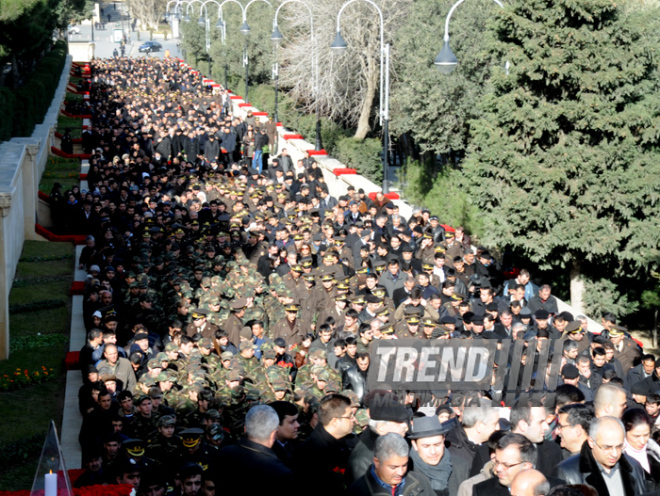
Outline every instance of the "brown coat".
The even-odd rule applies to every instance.
[[[228,333],[229,341],[233,344],[238,347],[240,344],[240,333],[243,327],[244,327],[242,322],[233,312],[227,319],[224,326],[224,330]]]
[[[186,333],[190,338],[201,332],[203,338],[215,339],[215,333],[219,328],[215,325],[207,321],[204,325],[198,328],[192,322],[186,326]]]
[[[275,339],[280,337],[284,339],[287,349],[291,349],[292,346],[301,344],[303,338],[310,330],[309,326],[305,327],[304,322],[300,319],[296,319],[293,328],[290,326],[287,318],[284,318],[271,327],[272,338]]]
[[[624,338],[622,342],[622,350],[618,351],[616,345],[614,351],[614,358],[619,360],[626,374],[635,364],[634,362],[636,358],[640,357],[642,353],[638,345],[632,340],[628,338]]]

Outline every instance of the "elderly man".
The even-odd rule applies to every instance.
[[[245,419],[246,438],[241,439],[237,444],[225,447],[219,453],[219,466],[223,467],[222,474],[218,474],[217,484],[222,484],[227,494],[245,492],[245,484],[249,484],[251,494],[287,495],[294,483],[292,473],[278,458],[272,447],[276,440],[278,428],[280,421],[277,413],[272,407],[265,405],[258,405],[249,410]],[[228,478],[223,474],[233,474]]]
[[[378,437],[392,432],[404,436],[408,429],[409,413],[404,406],[390,398],[377,396],[373,399],[369,410],[370,416],[369,425],[360,435],[360,439],[349,457],[346,475],[349,484],[365,474],[368,470],[374,456],[375,445]]]
[[[625,434],[624,426],[618,418],[605,416],[595,419],[591,424],[587,441],[583,446],[580,453],[573,456],[562,462],[557,468],[557,475],[569,484],[588,484],[595,488],[599,496],[630,496],[642,494],[647,491],[644,472],[640,464],[635,460],[623,453]]]
[[[533,469],[527,469],[519,472],[514,479],[511,486],[511,496],[544,496],[550,491],[550,485],[548,481],[542,473]]]
[[[429,481],[425,476],[415,472],[408,472],[408,445],[401,435],[394,433],[389,433],[380,437],[376,442],[373,461],[368,471],[349,487],[347,494],[355,496],[375,496],[379,495],[388,496],[405,496],[409,495],[424,496],[435,496],[435,493]]]
[[[447,439],[451,444],[449,448],[453,457],[461,457],[476,469],[472,475],[477,475],[488,459],[487,447],[486,443],[493,432],[499,429],[499,410],[490,406],[490,401],[483,399],[480,406],[469,406],[464,408],[461,420],[461,424],[448,433]],[[478,450],[480,455],[475,464],[472,465]]]
[[[473,487],[473,496],[509,496],[512,483],[517,474],[522,471],[534,468],[537,460],[537,449],[535,444],[521,434],[512,433],[504,436],[498,441],[495,452],[493,473],[496,474],[491,478],[477,484]]]
[[[127,390],[131,391],[135,390],[136,382],[135,372],[128,359],[120,357],[117,346],[112,344],[107,344],[104,350],[104,359],[97,364],[97,368],[101,374],[109,374],[114,375],[120,383],[120,390]]]
[[[445,449],[445,435],[449,430],[443,427],[436,415],[429,417],[415,418],[412,423],[412,428],[408,435],[412,445],[410,455],[412,470],[416,473],[422,473],[430,480],[432,488],[438,494],[446,494],[453,495],[457,494],[460,483],[468,478],[470,468],[467,461],[459,457],[452,457],[449,451]]]

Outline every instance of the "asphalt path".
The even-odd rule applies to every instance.
[[[103,11],[104,28],[100,30],[96,28],[92,29],[92,21],[85,21],[81,24],[69,27],[69,42],[73,43],[80,42],[92,42],[92,30],[95,46],[94,57],[99,58],[111,58],[115,49],[120,53],[120,43],[114,41],[113,36],[114,30],[119,29],[126,33],[127,39],[125,55],[133,57],[154,57],[163,58],[166,50],[170,49],[170,55],[181,57],[181,53],[178,47],[179,40],[175,40],[170,37],[165,41],[162,36],[156,36],[152,39],[162,45],[162,50],[148,54],[139,51],[139,47],[146,41],[150,40],[150,35],[148,31],[139,32],[131,30],[132,21],[129,17],[126,5],[122,2],[116,2],[116,10],[114,2],[101,4]]]

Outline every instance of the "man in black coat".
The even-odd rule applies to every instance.
[[[347,482],[349,484],[367,473],[373,460],[376,442],[378,437],[390,433],[405,434],[408,429],[410,415],[408,409],[393,399],[382,396],[376,396],[369,405],[370,417],[369,425],[360,435],[360,440],[352,451],[348,461],[348,467],[346,472]]]
[[[652,376],[655,368],[655,357],[651,354],[646,354],[642,356],[641,363],[637,365],[628,371],[625,378],[625,387],[629,391],[633,384],[643,381]]]
[[[485,450],[485,444],[495,430],[499,429],[499,414],[498,409],[485,405],[491,401],[483,399],[478,403],[464,408],[461,423],[457,425],[451,431],[447,433],[446,438],[452,457],[461,457],[473,467],[476,455],[480,447]],[[470,475],[475,475],[479,473],[484,464],[487,460],[485,455],[483,459],[478,458],[476,464],[479,466]]]
[[[237,136],[235,132],[229,127],[225,127],[224,132],[221,136],[221,146],[224,151],[223,156],[223,161],[226,164],[230,164],[234,161],[237,148]]]
[[[361,402],[367,393],[367,380],[370,361],[369,353],[365,350],[362,350],[356,354],[356,366],[347,369],[344,373],[342,377],[344,389],[353,390],[358,396],[358,398]]]
[[[215,134],[210,133],[208,137],[208,141],[204,144],[204,156],[209,163],[217,162],[220,151],[220,144],[216,138]]]
[[[235,445],[228,446],[222,449],[219,454],[219,465],[222,469],[218,475],[217,485],[222,485],[223,491],[229,494],[242,494],[248,487],[250,494],[288,495],[294,483],[293,474],[278,458],[272,448],[276,438],[277,429],[279,424],[279,417],[272,407],[265,405],[258,405],[249,410],[245,419],[245,428],[247,437],[241,440]],[[225,475],[231,473],[231,478]]]
[[[554,473],[555,467],[561,462],[563,458],[560,446],[554,442],[545,440],[545,435],[549,429],[545,408],[540,403],[524,402],[519,402],[512,408],[510,418],[512,432],[520,434],[536,445],[538,452],[538,461],[535,468],[539,471],[547,478]]]
[[[520,434],[511,433],[501,437],[496,446],[493,471],[495,476],[475,485],[473,489],[473,496],[510,496],[512,483],[517,474],[525,470],[533,469],[541,455],[537,451],[536,445],[524,436]],[[562,484],[563,481],[554,477],[546,477],[552,487]]]
[[[412,428],[408,435],[412,445],[410,452],[410,469],[417,473],[421,473],[427,476],[436,494],[446,494],[453,495],[457,494],[460,484],[469,477],[470,465],[460,457],[452,457],[450,453],[445,447],[445,435],[448,431],[447,427],[443,427],[436,415],[413,418]]]
[[[196,135],[194,131],[190,131],[188,135],[184,140],[183,145],[183,149],[186,156],[186,160],[194,163],[200,153],[200,145],[199,140]]]
[[[80,352],[79,359],[79,363],[82,374],[83,382],[87,382],[88,369],[90,365],[94,365],[94,361],[92,357],[93,352],[100,346],[103,344],[103,333],[101,329],[93,328],[87,334],[87,340]]]
[[[589,431],[589,437],[583,445],[581,452],[563,461],[557,468],[557,476],[564,480],[569,484],[588,484],[596,489],[599,496],[630,496],[642,494],[647,491],[643,469],[639,463],[623,453],[625,430],[623,425],[619,419],[612,417],[600,417],[592,422]]]
[[[346,444],[346,438],[352,431],[355,421],[354,410],[349,399],[342,395],[334,394],[326,397],[322,400],[318,411],[319,423],[308,438],[294,453],[292,461],[295,475],[300,483],[300,487],[309,488],[314,488],[314,494],[320,496],[335,496],[343,493],[344,488],[343,475],[346,469],[349,454],[349,450]]]

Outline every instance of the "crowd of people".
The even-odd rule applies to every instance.
[[[51,196],[55,223],[61,230],[88,235],[78,263],[87,273],[83,310],[87,341],[79,356],[84,381],[78,398],[83,421],[80,436],[85,471],[75,484],[131,483],[140,495],[213,496],[217,490],[275,494],[428,495],[638,495],[653,490],[660,479],[660,447],[655,443],[660,405],[660,361],[643,351],[611,313],[602,316],[603,332],[590,332],[586,316],[560,312],[549,284],[535,284],[527,270],[505,275],[489,250],[475,245],[461,227],[450,228],[424,208],[403,219],[396,205],[379,193],[373,199],[360,190],[333,197],[318,164],[308,155],[295,163],[284,148],[278,153],[276,124],[234,114],[227,90],[215,93],[178,60],[114,58],[91,62],[90,107],[92,126],[84,132],[83,145],[91,153],[88,192],[56,186]],[[367,382],[372,342],[382,339],[459,340],[519,340],[561,357],[560,380],[554,397],[520,400],[511,408],[501,408],[491,400],[498,391],[447,391],[370,390]],[[530,387],[543,384],[539,370]]]

